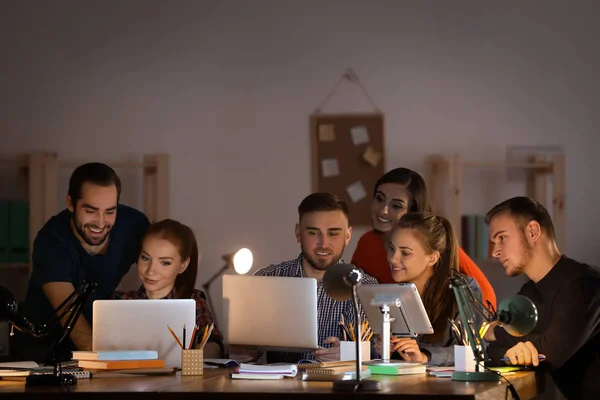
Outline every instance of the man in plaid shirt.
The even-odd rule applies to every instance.
[[[320,348],[309,353],[269,352],[267,356],[267,363],[280,362],[296,363],[303,359],[324,361],[335,361],[340,359],[340,340],[343,331],[339,325],[342,315],[347,325],[350,321],[356,327],[353,300],[341,301],[334,300],[324,291],[322,279],[328,267],[337,263],[344,263],[341,259],[345,247],[350,241],[352,228],[349,227],[348,216],[349,211],[347,204],[334,195],[327,193],[313,193],[305,198],[298,207],[299,219],[295,229],[296,237],[301,246],[301,253],[296,259],[265,267],[257,271],[254,275],[267,276],[307,277],[317,279],[318,337]],[[256,353],[232,345],[229,357],[245,363]],[[360,284],[377,284],[377,280],[363,272]],[[359,304],[361,322],[366,319],[362,305]]]

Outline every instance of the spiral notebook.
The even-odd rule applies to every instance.
[[[20,370],[18,371],[2,371],[0,374],[0,379],[7,381],[26,381],[27,377],[33,375],[37,376],[42,375],[53,375],[53,371],[43,372],[39,372],[32,370]],[[62,370],[63,375],[70,375],[74,376],[78,379],[90,379],[91,375],[89,371],[77,370]]]

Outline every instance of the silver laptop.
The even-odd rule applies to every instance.
[[[368,320],[374,334],[382,334],[382,328],[383,316],[379,302],[383,301],[391,303],[389,312],[391,320],[391,333],[401,336],[415,337],[420,334],[432,334],[434,331],[417,289],[413,283],[402,283],[398,284],[359,285],[357,288],[357,295],[364,308]]]
[[[186,328],[186,348],[189,344],[196,321],[196,302],[192,299],[145,299],[143,300],[96,300],[93,304],[92,350],[156,350],[160,359],[164,359],[165,367],[181,367],[181,349],[169,331],[167,326],[171,327],[181,342],[184,324]]]
[[[223,276],[223,309],[227,343],[238,345],[254,346],[271,350],[304,351],[318,348],[317,299],[317,281],[313,278],[257,276],[231,274]]]

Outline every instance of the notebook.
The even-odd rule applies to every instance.
[[[26,381],[27,377],[33,375],[37,376],[42,375],[53,375],[53,371],[43,372],[37,372],[33,370],[26,371],[3,371],[0,375],[0,379],[7,381]],[[77,370],[63,370],[62,373],[64,375],[70,375],[74,376],[78,379],[89,379],[91,376],[89,371]]]

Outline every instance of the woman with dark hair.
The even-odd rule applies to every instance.
[[[416,286],[434,330],[433,334],[421,335],[418,339],[391,337],[390,349],[392,358],[401,358],[407,361],[421,362],[437,366],[449,366],[454,364],[454,344],[460,344],[448,320],[455,320],[458,315],[458,307],[453,292],[448,283],[448,277],[456,275],[459,268],[458,247],[452,226],[447,219],[423,212],[412,212],[404,215],[390,233],[387,245],[387,256],[393,282],[411,282]],[[466,277],[469,288],[475,297],[481,302],[481,292],[478,284],[472,277]],[[375,345],[376,352],[381,356],[382,348],[381,338],[379,335]],[[475,321],[477,326],[482,321]]]
[[[194,233],[189,227],[177,221],[166,219],[151,225],[143,237],[141,251],[137,263],[138,272],[142,285],[138,290],[127,292],[115,292],[111,298],[118,299],[194,299],[196,303],[196,323],[198,327],[198,332],[203,332],[205,327],[211,325],[214,321],[205,294],[194,287],[195,285],[199,261],[199,251]],[[205,358],[222,358],[223,350],[222,335],[215,325],[204,349]]]
[[[359,240],[351,261],[355,265],[377,279],[379,283],[394,283],[388,263],[385,244],[389,239],[389,234],[403,215],[409,212],[432,212],[425,180],[416,172],[406,168],[396,168],[386,173],[376,182],[371,207],[371,215],[373,226],[373,230],[363,234]],[[496,308],[496,297],[493,287],[473,260],[458,246],[459,272],[475,279],[482,290],[484,304],[490,303]]]

